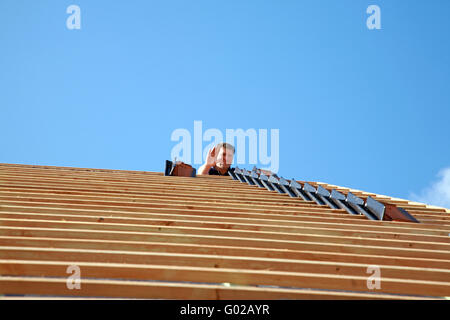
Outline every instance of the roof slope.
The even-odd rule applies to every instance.
[[[350,215],[343,210],[331,208],[255,187],[222,176],[166,177],[162,173],[148,172],[8,164],[0,164],[0,295],[65,296],[168,299],[317,299],[440,298],[450,296],[450,217],[446,210],[397,199],[350,190],[354,194],[362,196],[372,195],[375,199],[400,204],[422,222],[371,221],[362,216]],[[69,289],[67,283],[71,265],[78,266],[81,273],[81,289]],[[379,287],[370,286],[376,282],[371,265],[380,269]],[[346,193],[349,189],[318,183]]]

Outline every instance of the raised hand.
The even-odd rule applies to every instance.
[[[208,152],[206,159],[206,165],[210,167],[214,166],[216,163],[216,147],[212,147]]]

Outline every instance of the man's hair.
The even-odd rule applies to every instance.
[[[235,152],[235,150],[234,146],[228,143],[227,143],[221,142],[223,143],[218,143],[216,146],[217,153],[222,148],[228,149],[233,151],[233,155]]]

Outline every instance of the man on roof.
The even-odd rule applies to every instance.
[[[231,163],[232,163],[235,151],[234,147],[228,143],[219,143],[214,147],[209,150],[207,155],[206,162],[197,170],[197,175],[228,175],[228,172],[234,170],[234,168],[230,168]]]

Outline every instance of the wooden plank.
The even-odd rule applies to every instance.
[[[6,188],[0,188],[0,194],[4,200],[34,199],[48,199],[69,201],[70,200],[79,200],[86,201],[97,200],[104,201],[104,200],[128,203],[132,202],[137,203],[150,203],[161,199],[161,196],[172,202],[195,203],[210,203],[222,200],[229,204],[236,204],[241,205],[243,200],[248,204],[256,203],[260,204],[261,200],[254,199],[251,197],[241,197],[237,195],[233,197],[217,195],[212,196],[204,196],[198,193],[192,194],[180,194],[154,193],[145,195],[139,194],[126,194],[118,193],[118,194],[95,191],[63,191],[47,189],[33,189],[29,188],[17,190]],[[283,205],[283,206],[291,204],[297,208],[311,208],[311,205],[305,206],[304,202],[292,199],[290,203],[286,197],[275,199],[268,198],[263,200],[265,203],[278,206]],[[323,209],[323,208],[316,206],[318,208]]]
[[[42,171],[47,170],[54,170],[60,172],[60,171],[75,172],[82,172],[82,171],[95,173],[95,172],[118,173],[141,174],[146,174],[159,176],[163,176],[163,173],[159,172],[154,172],[146,171],[114,169],[96,168],[82,168],[78,167],[56,166],[36,165],[22,164],[18,164],[0,163],[0,166],[6,169],[15,167],[19,170],[31,170],[35,171],[40,170]]]
[[[38,203],[69,204],[85,204],[111,206],[128,206],[132,205],[136,207],[144,207],[154,205],[155,201],[159,203],[178,205],[181,204],[211,207],[212,205],[223,208],[237,209],[259,209],[292,210],[301,209],[315,212],[322,212],[326,213],[333,212],[343,213],[346,211],[322,207],[305,205],[301,201],[293,204],[275,202],[275,203],[266,202],[257,204],[250,202],[244,203],[237,201],[226,201],[223,199],[194,199],[186,200],[174,199],[175,194],[161,196],[149,197],[149,199],[132,199],[128,198],[116,199],[107,199],[103,198],[91,199],[88,197],[72,197],[70,196],[60,197],[48,195],[44,196],[35,196],[31,195],[21,196],[5,196],[1,192],[0,199],[3,203],[19,202],[26,203],[40,202]]]
[[[232,180],[230,176],[228,183],[222,185],[211,182],[200,183],[196,182],[190,178],[191,180],[184,181],[173,177],[164,177],[150,181],[137,182],[131,181],[113,181],[89,179],[66,179],[61,177],[58,179],[53,179],[45,177],[33,178],[17,178],[13,176],[4,175],[0,177],[1,184],[6,183],[12,185],[55,186],[65,185],[80,186],[87,186],[93,188],[99,188],[103,187],[116,188],[125,187],[134,190],[142,190],[149,189],[149,185],[154,189],[174,189],[183,190],[188,192],[192,190],[211,190],[211,193],[219,187],[222,193],[230,192],[234,190],[238,190],[242,192],[257,195],[271,194],[278,197],[283,196],[274,192],[269,193],[265,190]]]
[[[96,213],[100,216],[106,216],[123,215],[125,214],[144,217],[150,217],[159,214],[166,214],[182,216],[188,216],[192,214],[203,216],[220,217],[243,217],[249,219],[270,219],[286,221],[296,221],[301,222],[308,221],[319,222],[338,223],[339,221],[335,219],[318,217],[313,214],[306,214],[288,215],[290,214],[283,215],[259,213],[257,214],[248,214],[244,212],[234,212],[214,210],[190,210],[166,208],[153,208],[150,210],[127,211],[121,210],[109,210],[68,208],[54,208],[43,206],[34,207],[24,206],[18,206],[0,205],[0,210],[8,212],[27,213],[55,213],[62,212],[67,213],[82,214],[86,212]],[[350,220],[351,224],[355,221],[360,222],[360,220],[367,222],[363,216],[358,220]],[[442,231],[442,229],[434,226],[434,230]],[[370,223],[373,225],[383,225],[378,223]],[[346,219],[342,223],[348,222]]]
[[[283,209],[282,207],[278,207],[267,209],[256,209],[249,207],[232,207],[219,205],[216,207],[209,205],[186,204],[164,203],[160,201],[143,205],[104,205],[60,203],[52,202],[42,202],[34,201],[30,202],[16,201],[2,201],[0,208],[4,210],[7,206],[11,207],[26,206],[35,208],[44,207],[48,208],[75,209],[101,210],[105,211],[109,210],[118,211],[129,210],[127,211],[146,212],[158,208],[193,210],[225,211],[245,213],[254,213],[286,215],[305,214],[313,215],[319,217],[335,217],[354,220],[359,219],[363,216],[349,215],[342,210],[338,210],[326,212],[322,212],[314,209]]]
[[[133,281],[105,280],[98,280],[84,279],[79,290],[67,290],[66,279],[23,277],[0,277],[1,290],[2,294],[24,294],[93,297],[106,297],[152,299],[210,300],[264,300],[287,299],[407,299],[415,299],[415,297],[407,296],[397,296],[377,294],[351,293],[345,292],[281,289],[240,286],[227,287],[222,285],[213,285]]]
[[[299,222],[309,222],[326,223],[352,226],[352,228],[373,228],[393,228],[404,231],[425,234],[432,230],[440,233],[439,235],[450,233],[450,229],[444,226],[440,226],[421,224],[414,224],[401,222],[373,221],[368,220],[363,216],[337,215],[339,216],[319,216],[315,213],[287,214],[253,213],[229,211],[223,211],[215,208],[214,211],[208,210],[191,209],[187,210],[174,208],[152,208],[151,211],[143,209],[124,209],[112,211],[108,209],[107,214],[113,216],[115,215],[139,217],[162,214],[190,216],[191,215],[220,218],[224,217],[228,218],[285,221],[290,223]],[[32,213],[68,213],[80,214],[89,213],[102,215],[106,214],[104,209],[64,208],[55,208],[38,205],[40,206],[11,205],[0,204],[0,210],[7,212]]]
[[[163,172],[141,171],[120,170],[106,169],[76,168],[68,168],[69,170],[64,169],[66,168],[38,168],[28,167],[14,168],[6,167],[0,164],[0,172],[3,172],[13,174],[17,173],[19,174],[42,175],[50,174],[54,173],[59,174],[72,175],[76,176],[81,175],[104,176],[109,177],[113,176],[124,177],[132,179],[135,178],[158,177],[164,177]],[[199,180],[202,179],[210,179],[214,180],[227,179],[227,176],[198,176]],[[185,177],[175,177],[178,178],[187,178]]]
[[[237,247],[218,245],[206,245],[141,241],[128,241],[89,239],[53,238],[35,237],[0,236],[0,246],[14,246],[31,247],[73,249],[83,250],[85,249],[148,252],[176,253],[218,255],[223,256],[237,256],[262,258],[286,259],[320,261],[331,262],[335,264],[340,262],[349,263],[357,263],[371,265],[385,265],[424,268],[435,268],[439,269],[450,270],[450,260],[417,258],[418,257],[410,258],[375,255],[359,254],[328,252],[301,250],[288,250],[272,248],[255,248]]]
[[[253,191],[249,192],[244,192],[241,190],[224,190],[220,187],[199,188],[186,186],[184,189],[174,185],[158,188],[149,185],[145,188],[129,188],[125,186],[113,187],[108,185],[102,186],[89,186],[85,184],[76,185],[74,184],[61,184],[63,185],[33,183],[23,184],[19,182],[6,182],[0,180],[0,187],[19,191],[23,189],[48,190],[63,191],[68,190],[72,191],[101,192],[113,194],[160,196],[162,198],[172,195],[182,194],[186,197],[191,196],[194,198],[197,197],[226,200],[232,199],[236,196],[244,201],[248,200],[253,201],[258,200],[263,201],[269,205],[273,203],[279,203],[290,204],[294,206],[320,208],[330,210],[330,208],[325,206],[321,206],[311,201],[305,201],[299,198],[291,198],[284,194],[276,194],[272,192],[261,190],[257,193]]]
[[[100,173],[110,177],[117,174],[130,177],[149,176],[156,177],[164,175],[162,173],[158,173],[142,171],[117,170],[101,169],[78,168],[64,167],[35,166],[23,165],[19,166],[8,164],[4,164],[0,170],[10,170],[12,167],[17,173],[36,172],[40,171],[41,174],[50,174],[50,172],[57,174],[61,174],[65,172],[72,174],[79,174],[85,172],[88,174],[95,175],[96,173]],[[389,197],[352,189],[319,182],[309,182],[310,184],[317,185],[319,184],[327,188],[333,188],[345,192],[351,191],[355,194],[360,193],[377,197],[379,199],[390,199],[392,202],[394,198]],[[229,179],[228,177],[221,177],[199,176],[198,180],[217,178],[216,180],[220,180],[220,178]],[[440,208],[431,208],[443,212],[448,212],[448,209]],[[412,203],[412,202],[402,199],[394,199],[404,202]],[[164,177],[168,178],[182,179],[184,177]],[[420,205],[413,202],[414,207]],[[425,205],[420,204],[422,206],[425,207]]]
[[[327,189],[335,189],[340,192],[346,195],[350,192],[365,199],[370,196],[382,202],[384,201],[389,203],[398,204],[402,207],[406,209],[410,209],[419,208],[432,212],[439,212],[444,213],[448,211],[444,208],[436,207],[432,207],[425,204],[421,204],[416,202],[415,203],[409,200],[404,199],[400,199],[368,192],[332,185],[324,183],[307,182],[314,186],[319,185]]]
[[[233,194],[237,196],[248,196],[249,199],[258,198],[269,200],[276,199],[292,203],[301,201],[307,203],[315,203],[311,201],[305,201],[301,199],[294,199],[282,194],[271,192],[252,186],[241,184],[235,181],[231,181],[226,185],[219,185],[211,182],[203,184],[197,183],[193,184],[192,182],[183,184],[164,180],[157,183],[151,182],[147,182],[130,186],[124,182],[110,183],[106,181],[102,183],[95,183],[90,180],[83,182],[72,183],[55,179],[53,182],[45,182],[40,179],[31,179],[27,181],[18,180],[13,177],[6,179],[0,179],[0,183],[5,187],[11,187],[23,189],[30,188],[51,188],[55,189],[67,186],[74,188],[83,188],[91,190],[98,190],[119,191],[124,190],[136,192],[147,192],[160,193],[166,190],[178,190],[181,192],[194,195],[199,192],[203,192],[218,196],[222,194],[228,195]],[[217,194],[217,189],[221,190],[220,194]]]
[[[441,214],[434,214],[424,213],[420,211],[410,210],[409,211],[409,212],[419,219],[423,219],[418,221],[425,221],[425,219],[427,219],[432,218],[436,220],[441,220],[443,224],[444,223],[448,224],[450,221],[450,217],[449,215],[445,213]]]
[[[280,216],[292,215],[290,216],[299,215],[312,217],[316,217],[320,220],[331,218],[337,218],[336,222],[342,222],[362,220],[369,225],[393,225],[393,222],[388,222],[370,221],[368,224],[366,219],[362,216],[355,216],[349,215],[342,210],[335,212],[325,212],[312,209],[301,209],[293,208],[291,210],[278,207],[267,209],[246,208],[242,206],[235,207],[219,205],[214,206],[180,203],[168,203],[161,201],[145,204],[124,203],[120,204],[110,203],[106,204],[93,204],[88,202],[72,203],[76,201],[69,201],[65,202],[57,201],[45,201],[42,199],[36,199],[32,201],[3,201],[0,207],[1,210],[18,211],[23,212],[16,208],[23,207],[36,208],[32,210],[39,210],[39,208],[49,208],[65,210],[68,209],[94,210],[113,211],[144,212],[152,211],[159,212],[167,212],[171,209],[184,211],[186,213],[201,211],[207,211],[211,212],[212,208],[216,212],[220,211],[226,215],[238,213],[245,214],[272,214]],[[399,225],[405,226],[410,225],[412,229],[428,228],[429,226],[425,224],[414,224],[404,223]],[[432,226],[430,228],[446,230],[450,230],[450,223]]]
[[[44,189],[27,189],[13,190],[9,188],[0,188],[0,192],[1,196],[8,200],[24,198],[42,198],[53,199],[76,200],[98,200],[121,201],[129,202],[132,201],[149,202],[156,199],[173,199],[173,195],[162,192],[156,192],[148,195],[134,194],[114,194],[96,191],[84,192],[61,192],[59,191],[49,192]],[[252,197],[243,197],[238,194],[233,197],[217,194],[210,197],[199,193],[191,194],[177,193],[177,200],[184,199],[193,202],[202,202],[208,200],[224,201],[228,203],[236,203],[241,204],[244,200],[247,203],[258,203],[262,202]],[[273,205],[289,205],[301,207],[305,207],[303,202],[291,198],[284,197],[280,198],[268,198],[264,200],[267,203]]]
[[[102,175],[87,173],[89,174],[82,174],[78,173],[74,174],[65,174],[60,172],[37,174],[18,173],[12,174],[0,170],[0,179],[9,179],[13,177],[20,181],[30,179],[48,181],[61,181],[61,179],[67,180],[68,184],[70,181],[77,182],[88,181],[104,183],[107,182],[135,183],[144,184],[142,183],[150,184],[154,182],[164,184],[192,185],[193,181],[190,177],[155,176],[136,175],[131,177],[129,175],[125,176],[121,176],[116,174],[108,174]],[[237,181],[233,181],[231,177],[225,176],[221,179],[205,179],[202,177],[197,177],[195,180],[195,184],[199,186],[207,186],[211,184],[218,186],[222,186],[226,188],[239,188],[244,190],[250,187],[246,184],[242,184]],[[253,189],[260,190],[255,188]]]
[[[242,204],[223,201],[222,199],[216,199],[221,202],[216,202],[215,206],[237,211],[248,211],[255,212],[262,211],[285,212],[314,212],[318,214],[335,215],[347,214],[343,209],[332,209],[327,207],[315,205],[311,205],[305,202],[303,203],[299,200],[298,204],[292,205],[278,205],[269,203],[257,205],[247,204],[242,203]],[[89,201],[94,205],[101,205],[107,207],[128,207],[132,204],[135,207],[159,207],[166,206],[181,207],[194,206],[198,208],[206,208],[211,209],[214,198],[209,201],[197,201],[193,200],[187,201],[180,201],[173,198],[161,196],[151,201],[134,202],[104,201]],[[37,203],[48,203],[53,205],[53,206],[65,204],[77,204],[82,205],[87,201],[71,199],[67,201],[42,197],[12,198],[10,201],[2,197],[2,203],[7,204],[17,204],[26,203],[30,204]]]
[[[332,222],[302,217],[294,220],[271,219],[265,218],[254,219],[247,217],[223,215],[212,215],[207,212],[200,215],[197,211],[192,214],[163,213],[149,212],[143,213],[139,212],[135,213],[130,213],[126,211],[105,212],[100,210],[81,210],[53,209],[42,212],[28,208],[20,211],[16,206],[13,211],[9,211],[7,206],[4,211],[0,206],[0,214],[9,215],[17,215],[17,217],[25,218],[28,216],[54,215],[56,217],[78,217],[88,217],[105,218],[107,217],[128,219],[137,221],[148,218],[153,219],[180,220],[200,220],[206,222],[245,223],[257,223],[259,225],[270,225],[313,228],[332,228],[336,230],[355,230],[375,232],[385,232],[394,234],[417,235],[427,236],[425,235],[446,237],[450,232],[450,228],[447,230],[432,228],[430,229],[422,225],[421,228],[407,228],[405,224],[401,225],[395,224],[359,224],[359,219],[357,222],[351,221],[342,221],[338,224],[333,220]]]
[[[343,211],[339,211],[339,213],[341,212]],[[326,209],[325,207],[324,209]]]
[[[305,204],[300,201],[297,202],[299,203],[294,206],[290,206],[289,208],[283,207],[285,211],[291,211],[291,213],[293,209],[298,209],[308,208],[308,211],[317,212],[326,212],[326,214],[336,214],[341,215],[345,212],[342,210],[335,210],[324,207],[317,206],[311,208],[311,205]],[[201,202],[193,200],[187,201],[183,201],[171,200],[162,198],[154,197],[153,201],[158,200],[158,202],[170,203],[176,205],[180,203],[186,203],[203,204],[207,206],[208,202],[201,201]],[[235,210],[240,208],[247,207],[237,203],[228,203],[221,203],[222,208],[224,205],[229,208],[234,208]],[[151,204],[152,202],[144,203],[148,201],[140,201],[138,202],[134,199],[127,202],[122,202],[122,204],[130,203],[134,200],[133,205],[138,206],[143,206]],[[263,205],[262,208],[276,208],[280,210],[279,203],[272,203],[274,204]],[[45,199],[29,197],[28,198],[24,198],[24,200],[38,202],[43,202]],[[72,201],[72,200],[65,201],[74,203],[78,202],[82,203],[87,201],[84,200]],[[250,204],[248,210],[254,210],[255,206]],[[120,204],[120,202],[111,202],[111,204]],[[59,200],[51,200],[54,202],[62,202]],[[50,202],[51,197],[47,197]],[[105,203],[101,201],[96,203]],[[444,217],[443,219],[448,219]]]
[[[378,197],[377,195],[371,194],[374,198],[379,200],[382,201],[387,201],[390,203],[394,203],[398,204],[405,203],[409,203],[405,200],[399,201],[389,200],[389,201],[384,197]],[[446,210],[445,209],[431,208],[427,208],[427,209],[440,212],[446,212]],[[225,187],[232,185],[232,183],[225,181],[223,181]],[[187,183],[192,184],[192,182],[191,180],[187,180]],[[59,175],[55,174],[55,176],[60,176],[60,173]],[[196,182],[196,184],[201,184],[201,181],[200,183]],[[174,178],[172,177],[164,177],[167,178]],[[310,183],[314,185],[316,184]],[[178,178],[180,177],[175,177]],[[425,207],[424,205],[423,207]]]
[[[226,282],[241,285],[269,285],[303,289],[308,288],[330,290],[341,290],[363,292],[368,292],[367,277],[328,275],[302,273],[228,269],[200,268],[201,267],[192,268],[181,266],[174,267],[155,265],[118,264],[110,263],[89,263],[73,262],[69,264],[55,261],[10,261],[0,260],[0,274],[7,276],[24,276],[67,277],[66,269],[69,265],[76,264],[80,269],[82,278],[105,278],[110,279],[174,281],[179,282],[183,281],[208,283],[213,284]],[[431,281],[424,281],[393,279],[382,277],[379,292],[395,294],[441,297],[450,296],[450,283]],[[84,279],[81,279],[81,286],[83,286]]]
[[[24,219],[31,220],[35,219],[61,222],[66,221],[81,222],[121,224],[126,224],[142,226],[164,226],[168,225],[178,227],[213,228],[222,229],[245,230],[269,232],[297,233],[334,236],[363,237],[366,239],[382,239],[386,240],[391,239],[407,241],[417,241],[435,243],[446,243],[450,244],[450,238],[447,234],[439,236],[435,235],[418,235],[379,231],[360,231],[352,229],[342,229],[338,227],[329,226],[315,227],[309,227],[294,225],[264,224],[259,221],[238,222],[222,219],[226,221],[213,221],[206,219],[189,219],[185,217],[171,217],[167,219],[148,217],[144,218],[126,217],[114,216],[116,217],[93,215],[57,214],[47,214],[35,213],[31,214],[19,213],[5,213],[0,210],[0,219]]]
[[[29,202],[34,203],[39,202],[54,203],[85,204],[97,204],[101,203],[114,204],[118,204],[139,207],[151,205],[155,201],[178,205],[179,203],[187,205],[190,204],[198,205],[196,204],[209,205],[213,201],[220,200],[210,199],[209,202],[203,201],[198,201],[194,199],[188,200],[169,200],[170,196],[166,195],[166,199],[154,196],[142,198],[129,195],[120,197],[114,197],[103,195],[95,199],[102,199],[107,200],[111,199],[118,200],[121,202],[115,201],[97,201],[91,202],[92,197],[87,195],[81,195],[77,196],[71,195],[45,195],[45,197],[40,197],[39,194],[34,193],[27,196],[21,196],[1,197],[5,202],[8,200],[13,201],[13,203],[18,203],[20,199],[25,203]],[[339,209],[336,214],[336,210],[327,209],[318,207],[312,208],[299,203],[289,208],[301,211],[319,212],[322,216],[322,212],[327,212],[326,215],[335,215],[341,218],[344,211]],[[239,201],[233,203],[226,201],[226,208],[238,207],[241,208],[242,206]],[[415,228],[423,226],[425,224],[412,224],[408,223],[405,225],[411,228]],[[216,202],[216,207],[220,208],[224,206],[225,202]],[[271,208],[287,208],[284,206],[282,207],[278,206],[282,203],[271,203],[275,206]],[[392,225],[392,222],[384,222],[387,226]],[[249,205],[253,208],[258,207],[253,205],[249,201]],[[348,221],[349,216],[345,213]],[[421,218],[422,222],[426,221]],[[0,194],[4,194],[1,190]],[[446,220],[450,221],[450,217]],[[449,228],[448,224],[446,227]]]
[[[267,248],[287,250],[301,250],[355,254],[363,254],[400,257],[450,260],[450,252],[447,250],[434,250],[407,248],[399,248],[356,245],[333,243],[325,243],[302,241],[290,241],[269,239],[222,237],[207,235],[191,235],[159,233],[94,230],[72,229],[20,227],[6,227],[0,225],[0,236],[7,236],[40,237],[107,240],[157,242],[185,244],[212,245],[218,245],[253,248]]]
[[[354,236],[333,236],[321,234],[320,235],[312,234],[260,231],[210,228],[200,227],[187,227],[167,225],[135,225],[120,223],[90,222],[72,221],[63,221],[32,219],[23,220],[21,219],[12,219],[0,218],[0,226],[23,227],[46,228],[46,227],[67,229],[115,231],[150,233],[163,233],[175,235],[185,234],[190,236],[197,235],[207,236],[232,237],[241,240],[246,238],[272,240],[297,241],[304,241],[328,243],[341,244],[351,244],[394,248],[421,249],[448,251],[450,254],[450,244],[419,241],[409,241],[377,239],[370,239]]]
[[[27,300],[39,300],[39,301],[43,300],[47,301],[48,300],[82,300],[146,300],[144,299],[122,298],[117,298],[95,297],[81,297],[59,296],[40,296],[30,295],[26,296],[24,295],[18,296],[12,295],[14,296],[0,296],[0,300],[15,300],[13,301],[22,300],[20,301]]]
[[[112,202],[127,203],[151,203],[156,200],[161,201],[169,201],[175,203],[180,203],[211,204],[209,203],[222,200],[227,204],[242,206],[242,201],[246,201],[247,204],[251,204],[254,208],[261,204],[261,200],[253,199],[253,197],[242,197],[238,195],[231,197],[226,195],[216,194],[209,196],[204,196],[203,193],[195,193],[191,194],[177,193],[177,199],[173,199],[173,195],[163,192],[155,192],[147,195],[137,194],[116,194],[94,191],[80,191],[74,192],[53,190],[53,193],[48,189],[33,189],[27,188],[26,191],[22,189],[18,190],[13,190],[5,188],[0,188],[1,199],[6,200],[17,200],[22,199],[25,201],[32,199],[44,199],[61,201],[62,200],[67,201],[76,200],[71,202],[81,201],[85,202],[94,200],[102,202],[107,199]],[[264,199],[265,205],[282,206],[291,205],[296,208],[312,208],[329,209],[309,203],[295,199],[289,199],[285,196],[278,199]],[[450,215],[433,215],[429,214],[423,217],[436,217],[442,219],[450,220]],[[424,216],[418,211],[410,211],[416,216]],[[253,203],[258,203],[258,205],[253,205]]]
[[[59,184],[62,182],[65,184],[70,184],[91,183],[99,185],[107,185],[116,186],[125,184],[130,187],[138,188],[156,184],[158,186],[178,186],[184,188],[194,185],[199,188],[207,189],[212,186],[223,188],[226,190],[239,190],[250,193],[259,194],[268,193],[263,189],[258,188],[255,186],[251,186],[234,180],[230,177],[223,177],[224,179],[218,180],[214,180],[198,178],[179,177],[165,177],[143,178],[138,177],[130,179],[112,176],[99,177],[88,175],[90,176],[75,175],[77,176],[69,176],[58,174],[53,175],[55,176],[41,175],[43,176],[27,175],[23,176],[19,175],[14,175],[2,174],[0,171],[0,181],[12,181],[13,179],[19,182],[27,184],[30,183],[55,184]]]
[[[128,251],[109,250],[48,248],[20,247],[15,246],[7,247],[1,246],[0,251],[0,259],[19,260],[60,261],[94,262],[99,263],[120,263],[173,266],[177,267],[186,266],[197,268],[256,270],[276,271],[318,274],[351,276],[368,277],[367,272],[369,265],[346,262],[336,262],[267,258],[211,255],[203,254],[190,254]],[[379,265],[384,278],[389,278],[444,282],[450,283],[450,270],[431,268],[425,268]],[[287,284],[277,284],[282,287]]]
[[[16,168],[10,168],[0,165],[0,172],[3,172],[11,174],[20,174],[43,175],[59,174],[73,176],[82,176],[109,177],[122,177],[132,179],[136,179],[160,177],[164,177],[163,172],[141,171],[115,170],[107,169],[96,169],[70,168],[70,170],[66,170],[63,168],[32,168],[28,167]],[[198,180],[216,180],[216,181],[229,179],[229,176],[205,176],[197,176]],[[189,177],[169,177],[176,179],[186,179]]]
[[[279,220],[289,222],[293,221],[301,222],[306,221],[336,223],[351,223],[367,225],[378,225],[382,226],[384,222],[379,222],[373,223],[362,216],[347,219],[344,214],[341,221],[335,217],[326,217],[318,216],[314,213],[281,214],[271,213],[253,213],[226,211],[216,209],[212,210],[168,208],[153,208],[149,209],[141,208],[131,208],[123,210],[87,209],[74,206],[67,208],[56,208],[43,205],[36,206],[14,205],[10,205],[0,204],[0,210],[6,212],[29,213],[53,213],[82,214],[89,212],[100,216],[111,215],[132,215],[136,217],[149,217],[156,214],[164,214],[184,216],[188,216],[193,214],[208,217],[231,217],[252,219],[259,220]],[[442,231],[442,228],[431,226],[430,229]]]

